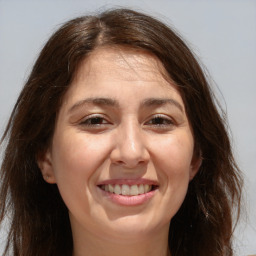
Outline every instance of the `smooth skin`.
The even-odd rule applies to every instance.
[[[175,85],[170,79],[166,79],[165,71],[158,59],[142,51],[123,48],[99,48],[94,51],[82,62],[64,99],[58,115],[52,144],[45,154],[37,160],[43,176],[48,183],[56,183],[63,199],[69,210],[74,246],[73,256],[118,255],[132,255],[136,256],[151,255],[164,256],[169,255],[168,242],[169,223],[182,204],[190,181],[196,174],[202,160],[194,154],[194,139],[185,110],[183,101]],[[155,182],[157,186],[153,196],[148,200],[138,205],[125,206],[111,200],[99,187],[102,182],[119,179],[133,181],[144,179]]]

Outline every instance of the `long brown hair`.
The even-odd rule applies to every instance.
[[[155,55],[163,64],[168,74],[178,87],[184,102],[186,110],[194,135],[196,152],[202,156],[203,160],[199,172],[194,179],[190,182],[187,195],[180,209],[171,221],[169,235],[170,250],[173,256],[218,256],[232,256],[233,209],[237,209],[237,218],[239,214],[242,180],[237,166],[233,157],[225,121],[225,117],[217,106],[203,71],[194,56],[178,35],[171,29],[157,20],[147,15],[126,9],[117,9],[104,12],[98,15],[80,17],[66,23],[51,37],[42,50],[22,91],[14,108],[2,139],[6,143],[1,170],[0,213],[1,222],[8,211],[12,215],[5,254],[12,250],[14,256],[72,255],[72,235],[68,215],[68,211],[61,198],[56,185],[52,185],[45,182],[37,165],[36,157],[49,146],[54,130],[56,120],[63,96],[67,90],[81,61],[99,46],[124,47],[141,49]]]

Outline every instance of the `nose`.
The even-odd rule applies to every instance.
[[[147,164],[149,160],[150,156],[146,144],[145,137],[141,128],[140,125],[135,122],[131,122],[120,126],[117,131],[114,144],[115,145],[110,155],[111,162],[115,164],[121,165],[127,168],[133,168],[139,165]]]

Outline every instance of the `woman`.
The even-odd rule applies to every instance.
[[[2,165],[1,220],[10,210],[11,221],[6,252],[13,250],[13,255],[120,255],[213,255],[232,255],[233,211],[235,206],[238,220],[242,182],[238,168],[233,158],[224,118],[219,114],[210,88],[199,65],[186,45],[172,30],[152,17],[126,9],[117,9],[94,16],[81,17],[67,22],[51,37],[41,52],[15,106],[3,137],[7,144]]]

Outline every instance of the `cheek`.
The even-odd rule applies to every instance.
[[[79,133],[71,131],[60,134],[53,139],[53,150],[52,154],[53,164],[53,169],[55,176],[57,185],[62,198],[68,208],[71,215],[78,219],[91,218],[93,206],[95,206],[95,201],[92,196],[92,188],[98,176],[104,167],[104,162],[109,151],[109,144],[106,137],[105,141],[101,136],[86,136],[85,133]]]
[[[166,212],[168,212],[167,220],[173,216],[177,212],[181,205],[184,199],[187,192],[188,187],[191,168],[191,162],[193,154],[193,138],[189,134],[185,136],[170,136],[164,140],[162,140],[158,147],[156,147],[154,158],[154,165],[157,171],[157,174],[159,179],[163,185],[160,192],[164,195],[163,198],[163,204],[166,208]]]
[[[179,134],[171,135],[158,141],[158,146],[156,147],[154,146],[155,150],[154,151],[155,160],[162,166],[162,169],[166,175],[177,176],[189,174],[193,155],[193,150],[194,146],[192,134],[183,132]]]
[[[53,145],[54,149],[53,153],[54,169],[57,176],[70,175],[76,177],[76,175],[84,175],[88,177],[94,172],[97,166],[103,162],[106,155],[108,151],[107,143],[99,136],[98,137],[86,136],[82,133],[70,134],[67,133],[62,136],[56,138]]]
[[[53,165],[53,170],[59,190],[68,208],[73,208],[78,200],[85,202],[88,202],[90,195],[89,191],[91,186],[96,179],[100,172],[101,168],[103,165],[109,150],[109,146],[107,142],[102,140],[100,136],[92,138],[91,136],[87,136],[83,133],[66,132],[61,136],[55,137],[53,141],[52,161]]]

